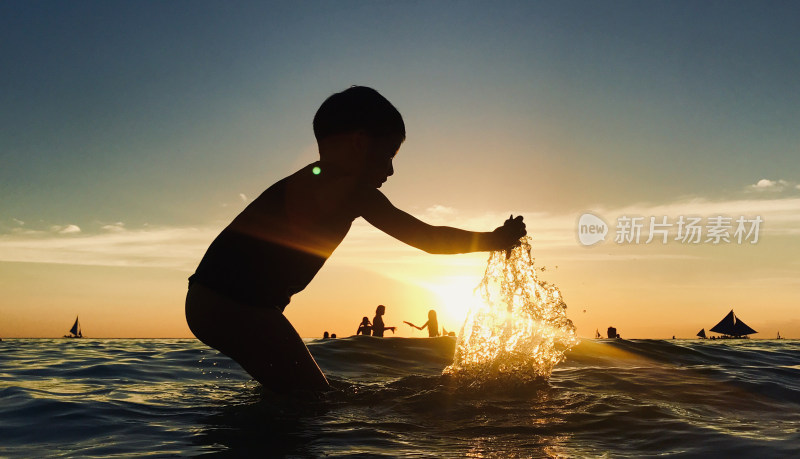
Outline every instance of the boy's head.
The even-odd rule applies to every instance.
[[[388,100],[372,88],[361,86],[352,86],[344,91],[332,95],[325,100],[318,110],[313,120],[313,127],[315,136],[318,142],[335,135],[362,131],[371,137],[389,137],[404,140],[406,136],[405,127],[401,114]]]
[[[405,138],[405,126],[401,115],[389,101],[373,89],[361,86],[353,86],[343,91],[335,94],[326,99],[317,111],[313,122],[314,132],[319,145],[320,158],[324,161],[336,164],[360,182],[369,186],[379,187],[394,173],[392,160]]]

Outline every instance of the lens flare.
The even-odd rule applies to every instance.
[[[319,175],[321,172],[321,168],[318,166],[314,166],[312,169],[312,173],[315,175]]]

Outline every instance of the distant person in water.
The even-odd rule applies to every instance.
[[[329,332],[327,331],[325,331],[323,335],[322,339],[329,339]]]
[[[363,335],[370,336],[372,331],[372,325],[366,316],[362,318],[362,322],[359,324],[356,335]]]
[[[189,281],[186,308],[187,324],[198,339],[232,358],[265,387],[276,392],[299,390],[328,390],[329,385],[301,338],[283,314],[292,296],[306,287],[347,234],[354,219],[361,217],[383,232],[409,245],[430,253],[446,254],[502,250],[513,247],[526,232],[522,217],[510,218],[491,232],[473,232],[445,226],[432,226],[395,207],[378,188],[394,173],[392,162],[406,136],[405,125],[399,112],[387,99],[371,88],[354,86],[325,99],[314,117],[313,128],[320,155],[319,160],[276,182],[245,208],[213,241]]]
[[[404,321],[406,324],[419,330],[421,330],[427,327],[428,329],[429,337],[436,337],[440,336],[438,329],[438,322],[437,315],[435,310],[430,310],[428,313],[428,320],[425,324],[421,326],[417,326],[410,322]]]
[[[385,305],[379,305],[376,309],[376,314],[372,322],[372,336],[383,337],[385,330],[390,330],[394,334],[396,327],[393,326],[387,327],[384,324],[382,316],[385,314]]]

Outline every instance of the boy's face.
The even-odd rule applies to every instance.
[[[399,149],[402,142],[402,138],[388,137],[367,137],[364,159],[363,180],[370,186],[378,188],[394,173],[392,161]]]

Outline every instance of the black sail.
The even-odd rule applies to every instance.
[[[734,335],[735,317],[732,309],[719,323],[710,329],[710,331],[722,334],[729,335]]]
[[[79,331],[79,326],[78,317],[76,317],[76,320],[70,331],[73,335],[78,335]]]
[[[732,309],[719,323],[710,329],[710,331],[730,336],[744,336],[758,332],[747,325],[735,316],[735,315]]]
[[[737,318],[734,328],[735,328],[735,333],[732,335],[740,336],[757,333],[756,331]]]
[[[703,338],[706,338],[706,334],[704,329],[701,329],[697,334],[696,336]]]

